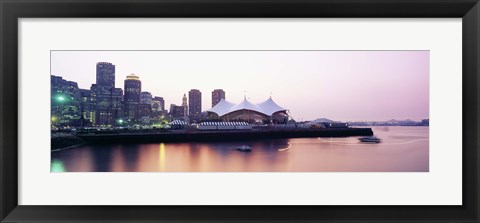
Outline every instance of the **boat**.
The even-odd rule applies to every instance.
[[[246,145],[241,145],[243,146],[236,147],[236,150],[244,152],[249,152],[253,149],[251,147]]]
[[[366,137],[362,137],[358,139],[362,142],[369,143],[380,143],[381,141],[381,139],[374,136],[370,136]]]

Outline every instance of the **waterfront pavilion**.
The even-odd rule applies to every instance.
[[[219,103],[212,108],[206,111],[210,118],[225,121],[245,121],[250,123],[254,122],[273,123],[286,123],[288,119],[287,109],[280,106],[270,98],[261,103],[255,104],[246,99],[246,98],[241,102],[237,104],[221,99]]]

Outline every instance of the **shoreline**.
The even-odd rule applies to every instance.
[[[82,145],[87,144],[88,142],[78,137],[71,135],[65,135],[67,136],[62,136],[52,137],[51,140],[51,152],[53,152],[71,148]]]
[[[63,147],[55,149],[51,149],[51,152],[54,152],[61,151],[69,149],[80,146],[88,144],[86,141],[85,143],[77,144],[66,147]]]
[[[250,140],[268,139],[291,138],[333,137],[367,136],[373,135],[373,132],[371,128],[328,128],[324,129],[279,129],[257,130],[236,130],[214,131],[198,131],[180,130],[165,132],[146,132],[124,133],[89,134],[80,134],[76,136],[88,143],[97,144],[133,143],[148,143],[171,142],[210,142],[227,141]]]

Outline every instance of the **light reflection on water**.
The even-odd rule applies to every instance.
[[[366,144],[358,142],[358,137],[332,138],[306,138],[263,140],[231,142],[193,143],[167,143],[145,144],[102,145],[86,145],[52,153],[51,172],[205,172],[392,172],[429,172],[429,127],[389,127],[387,131],[384,127],[373,127],[374,134],[383,140],[380,144]],[[253,148],[251,152],[239,152],[234,148],[242,145],[247,145]]]

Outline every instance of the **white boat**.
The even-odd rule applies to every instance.
[[[251,147],[246,145],[241,145],[243,146],[236,147],[236,150],[244,152],[249,152],[253,149]]]
[[[370,136],[366,137],[362,137],[358,139],[362,142],[371,143],[380,143],[381,141],[381,139],[374,136]]]

